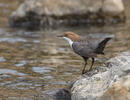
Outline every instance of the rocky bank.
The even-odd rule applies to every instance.
[[[89,72],[82,76],[74,83],[72,88],[71,89],[72,100],[130,100],[130,96],[128,95],[130,92],[130,72],[130,52],[124,52],[113,58],[112,58],[105,63],[105,64],[94,69],[92,70],[94,71]],[[124,98],[126,99],[121,99]],[[101,99],[102,98],[104,99]]]
[[[22,3],[17,10],[12,13],[9,20],[9,25],[12,27],[18,27],[29,28],[33,28],[33,29],[41,27],[42,28],[50,27],[54,28],[64,26],[69,26],[88,25],[92,24],[96,25],[103,24],[101,25],[108,24],[116,23],[120,22],[124,22],[125,20],[124,6],[122,2],[122,0],[24,0],[26,1]]]
[[[72,82],[70,86],[65,89],[58,89],[55,91],[49,91],[45,93],[44,93],[50,98],[45,100],[130,100],[130,51],[127,52],[124,52],[113,58],[112,58],[106,62],[102,66],[98,66],[91,71],[79,77],[76,81]]]

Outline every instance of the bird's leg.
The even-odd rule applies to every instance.
[[[85,70],[87,63],[88,58],[83,58],[85,63],[83,68],[82,73],[83,75],[85,72]]]
[[[82,71],[82,74],[86,73],[85,72],[85,68],[87,64],[87,62],[85,62],[84,67]]]
[[[89,71],[92,70],[92,66],[93,66],[95,60],[94,59],[93,57],[92,59],[92,63],[90,68]]]

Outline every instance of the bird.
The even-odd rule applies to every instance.
[[[103,52],[106,45],[109,40],[113,38],[109,37],[107,37],[100,41],[94,38],[90,37],[83,37],[79,35],[76,33],[69,31],[71,32],[65,32],[62,34],[61,35],[57,35],[57,37],[61,37],[67,41],[68,41],[70,46],[76,54],[80,55],[83,59],[84,60],[84,64],[82,72],[82,74],[85,74],[86,73],[85,68],[86,68],[88,59],[90,58],[92,59],[92,63],[89,70],[88,71],[92,70],[93,65],[95,61],[95,56],[96,58],[98,54],[104,55],[104,52]]]

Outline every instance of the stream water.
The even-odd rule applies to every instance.
[[[16,8],[25,0],[0,0],[0,56],[0,100],[42,100],[37,97],[41,96],[44,91],[52,89],[64,87],[68,83],[80,76],[82,68],[83,60],[77,55],[73,53],[67,42],[63,40],[56,37],[57,34],[61,34],[65,31],[73,31],[80,34],[85,36],[90,35],[102,38],[106,36],[110,36],[114,38],[107,46],[105,50],[105,56],[99,56],[96,60],[94,67],[104,63],[107,60],[115,56],[121,52],[130,50],[130,5],[130,1],[126,0],[125,4],[126,10],[127,19],[126,23],[111,26],[97,27],[81,27],[65,29],[49,30],[29,31],[17,29],[13,29],[8,26],[8,19],[11,13],[16,10]],[[90,66],[91,61],[89,61]]]

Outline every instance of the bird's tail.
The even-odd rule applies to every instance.
[[[107,38],[106,38],[102,41],[101,41],[96,49],[96,53],[100,54],[104,54],[103,50],[104,50],[105,47],[107,42],[111,39],[113,39],[109,37]]]

